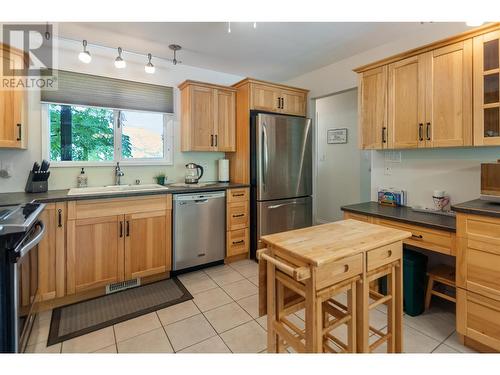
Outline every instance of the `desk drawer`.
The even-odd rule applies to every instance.
[[[371,223],[373,222],[373,217],[372,217],[365,215],[349,212],[345,211],[343,215],[344,219],[352,219],[364,222]]]
[[[249,199],[249,188],[237,188],[235,189],[229,189],[227,192],[227,202],[230,203],[246,201],[250,200]]]
[[[248,253],[249,249],[249,232],[247,227],[243,229],[237,230],[227,232],[227,255],[228,257],[232,256],[237,255]]]
[[[359,254],[345,258],[341,260],[329,263],[322,267],[318,268],[316,279],[316,289],[319,290],[342,281],[363,273],[363,254]]]
[[[243,201],[241,202],[229,203],[227,206],[227,230],[232,230],[243,229],[248,227],[249,221],[249,201]]]
[[[402,258],[402,245],[400,241],[398,242],[391,244],[372,250],[368,251],[366,256],[367,258],[367,272],[372,270],[393,262]]]
[[[500,299],[500,247],[495,247],[488,243],[467,239],[466,242],[467,246],[465,250],[465,266],[460,269],[465,269],[465,275],[461,275],[466,283],[466,289],[472,291],[485,295],[492,298]]]
[[[377,224],[411,232],[412,236],[411,238],[404,240],[404,243],[437,252],[449,255],[455,255],[455,237],[454,233],[424,227],[405,223],[382,219],[378,219],[374,222]]]

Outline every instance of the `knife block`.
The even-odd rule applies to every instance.
[[[48,182],[47,180],[43,181],[34,181],[34,179],[35,175],[33,171],[30,171],[26,185],[25,190],[25,192],[30,193],[36,193],[47,192],[48,190]]]

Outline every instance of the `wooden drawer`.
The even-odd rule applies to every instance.
[[[172,194],[165,194],[167,195],[133,197],[123,198],[100,199],[72,201],[68,202],[68,220],[104,217],[116,215],[138,213],[172,209]]]
[[[457,296],[457,329],[459,333],[464,335],[485,345],[498,351],[500,350],[500,301],[494,300],[478,294],[468,291],[460,290]]]
[[[465,237],[471,240],[480,241],[492,245],[498,249],[500,246],[500,219],[491,217],[483,216],[471,215],[457,214],[457,235],[461,237]]]
[[[398,242],[368,251],[366,255],[367,266],[367,272],[377,268],[382,266],[393,262],[402,257],[402,246],[401,242]]]
[[[364,215],[348,212],[344,212],[343,216],[345,220],[350,219],[352,219],[360,221],[369,223],[373,223],[373,219],[375,218],[365,215]]]
[[[321,289],[363,273],[363,254],[358,254],[338,261],[332,262],[322,267],[318,268],[316,279],[316,288]]]
[[[241,229],[227,232],[227,248],[226,252],[228,257],[241,254],[248,253],[249,247],[249,233],[248,228],[243,228],[245,229]]]
[[[404,240],[404,243],[414,246],[449,255],[455,255],[456,252],[455,237],[454,233],[405,223],[383,219],[376,219],[373,223],[411,232],[412,236],[411,238]]]
[[[228,203],[227,208],[227,218],[226,222],[228,231],[247,228],[249,223],[249,201],[243,201],[241,202]]]
[[[249,199],[249,188],[238,188],[236,189],[229,189],[227,192],[227,203],[232,203],[237,202],[248,201]]]

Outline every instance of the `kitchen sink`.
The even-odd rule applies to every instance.
[[[156,184],[145,184],[143,185],[114,185],[99,187],[73,188],[70,189],[67,194],[68,196],[85,195],[114,194],[120,194],[133,192],[150,191],[168,190],[168,187]]]

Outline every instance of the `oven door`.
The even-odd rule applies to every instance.
[[[16,352],[22,352],[25,350],[32,327],[36,316],[38,299],[38,250],[37,246],[43,237],[45,232],[45,225],[41,222],[37,222],[27,234],[16,248],[13,254],[14,258],[14,305],[16,308],[15,319],[15,340]]]

